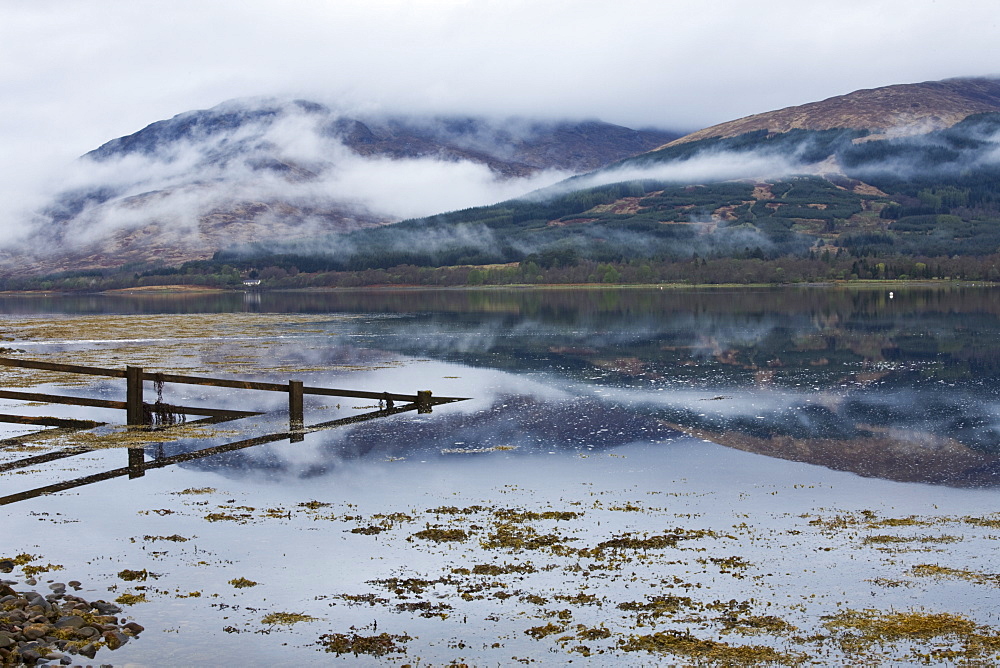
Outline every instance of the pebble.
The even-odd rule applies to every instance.
[[[102,646],[115,650],[138,636],[145,629],[140,624],[119,619],[114,615],[121,612],[120,606],[101,600],[90,602],[71,594],[65,594],[66,585],[55,583],[48,585],[53,593],[44,596],[36,591],[19,592],[11,588],[12,582],[2,581],[0,585],[0,605],[4,610],[0,628],[0,666],[19,665],[69,665],[75,662],[70,655],[79,654],[92,660]]]

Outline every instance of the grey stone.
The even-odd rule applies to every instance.
[[[79,629],[85,625],[85,620],[81,617],[77,615],[70,615],[61,618],[55,622],[55,628],[70,628]]]
[[[94,637],[99,635],[102,632],[96,628],[92,626],[83,626],[77,630],[76,635],[80,637],[85,639]]]
[[[114,614],[122,611],[122,608],[114,604],[101,600],[92,602],[92,606],[102,615]]]
[[[146,629],[139,624],[135,622],[130,622],[123,625],[123,628],[129,630],[135,635],[139,634]]]
[[[23,629],[22,633],[25,638],[29,640],[36,640],[48,634],[51,628],[48,624],[40,623],[32,623]]]
[[[103,632],[102,637],[110,649],[115,650],[128,642],[129,638],[128,636],[116,630],[111,630]]]
[[[4,616],[11,620],[15,624],[25,621],[26,617],[25,613],[20,609],[13,609],[4,613]]]

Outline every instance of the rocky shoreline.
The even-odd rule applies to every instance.
[[[80,590],[80,583],[72,580],[67,584],[55,582],[48,585],[50,592],[45,594],[35,591],[16,591],[12,586],[19,583],[9,580],[0,580],[0,665],[70,665],[76,663],[71,655],[80,655],[92,660],[101,648],[115,650],[136,637],[144,630],[141,625],[115,616],[122,611],[119,606],[102,600],[90,601],[67,592],[67,586],[75,590]],[[28,580],[29,586],[36,584],[33,580]]]

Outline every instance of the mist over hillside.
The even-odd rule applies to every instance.
[[[55,255],[63,268],[114,267],[130,261],[149,272],[149,265],[178,265],[186,258],[213,258],[198,269],[224,282],[267,269],[266,275],[507,264],[477,272],[475,280],[498,283],[542,280],[542,270],[566,270],[550,275],[561,282],[615,281],[622,271],[594,263],[671,263],[718,258],[761,260],[837,258],[831,278],[887,276],[886,265],[866,258],[987,256],[1000,252],[1000,79],[958,79],[867,90],[722,124],[643,151],[637,147],[665,133],[639,132],[596,122],[565,123],[438,117],[348,116],[308,101],[231,103],[203,112],[189,112],[106,144],[84,158],[86,187],[69,188],[42,218],[46,235],[56,229]],[[408,269],[364,279],[410,282],[418,275]],[[927,262],[917,261],[923,268],[896,271],[931,276]],[[648,266],[641,272],[626,271],[645,281],[656,275]],[[90,255],[74,250],[89,242]]]
[[[21,232],[21,244],[7,249],[23,271],[27,255],[36,271],[113,267],[127,263],[175,265],[185,261],[208,258],[219,249],[237,243],[260,242],[344,232],[387,224],[404,218],[504,200],[654,147],[677,134],[651,130],[639,131],[596,121],[583,122],[378,114],[357,115],[305,100],[235,100],[207,110],[186,112],[100,146],[71,165],[50,205],[37,212]]]
[[[672,261],[700,257],[772,258],[805,257],[821,254],[940,256],[993,254],[1000,248],[1000,112],[971,113],[972,109],[1000,109],[1000,81],[971,79],[878,89],[753,117],[762,128],[738,134],[698,132],[660,148],[541,189],[529,195],[497,204],[401,222],[387,230],[370,230],[312,240],[309,250],[298,244],[236,248],[221,259],[286,255],[312,256],[316,269],[355,270],[403,265],[433,266],[519,262],[529,258],[549,267],[589,260],[597,262]],[[890,125],[905,118],[892,110],[913,109],[913,124]],[[792,117],[801,128],[768,130],[768,119],[780,128]]]

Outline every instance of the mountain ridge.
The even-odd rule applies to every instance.
[[[680,262],[693,258],[769,260],[846,256],[858,262],[839,262],[838,276],[878,277],[887,274],[865,258],[986,256],[1000,248],[1000,80],[967,78],[864,90],[717,125],[544,188],[490,205],[469,207],[386,225],[370,212],[358,212],[350,226],[318,224],[309,229],[281,224],[304,217],[305,205],[295,206],[295,188],[311,188],[323,172],[322,162],[266,154],[276,160],[247,166],[246,149],[268,144],[254,133],[226,134],[207,149],[202,139],[213,132],[208,118],[185,115],[177,127],[183,137],[165,136],[164,143],[177,149],[176,160],[183,164],[186,138],[203,142],[194,160],[230,170],[233,165],[276,176],[280,198],[233,202],[211,209],[218,229],[235,232],[215,240],[228,244],[212,253],[213,261],[250,269],[299,264],[311,271],[361,271],[399,266],[434,267],[523,263],[543,269],[575,266],[579,263]],[[462,159],[493,146],[490,156],[517,172],[551,150],[544,142],[521,142],[527,130],[514,124],[479,126],[476,120],[450,118],[417,123],[378,119],[366,123],[340,118],[313,128],[320,135],[332,134],[345,154],[377,156],[380,165],[428,155],[428,123],[453,141],[433,155]],[[97,149],[112,155],[125,150],[129,157],[157,150],[157,129],[146,143],[131,135]],[[114,249],[75,264],[108,267],[123,256]],[[235,233],[259,220],[270,224],[270,238]],[[246,125],[221,108],[218,124],[227,132]],[[596,126],[584,124],[550,131],[549,140],[565,131],[585,137]],[[162,195],[149,191],[132,196],[141,210]],[[315,208],[307,212],[311,221],[341,215]],[[303,110],[311,118],[325,118],[323,107]],[[180,259],[176,246],[164,249],[174,263]],[[564,272],[585,281],[594,271]],[[927,267],[898,272],[931,276]],[[580,151],[563,151],[561,159],[578,159]],[[605,141],[635,131],[618,128]],[[602,280],[617,273],[601,269]],[[142,238],[128,240],[142,249]],[[148,264],[155,256],[137,257]]]
[[[178,263],[209,258],[226,245],[336,233],[391,223],[407,217],[420,201],[444,193],[443,201],[456,201],[455,191],[467,187],[472,195],[458,194],[457,200],[479,196],[495,202],[523,182],[522,193],[543,175],[581,173],[654,147],[679,134],[656,130],[636,130],[598,121],[558,121],[460,116],[351,115],[309,100],[258,99],[228,101],[210,109],[187,111],[107,142],[80,158],[84,185],[61,192],[38,217],[42,224],[20,255],[32,254],[34,272],[113,267],[128,263]]]
[[[701,129],[665,144],[662,148],[715,137],[727,138],[763,129],[772,133],[783,133],[793,129],[826,130],[841,128],[872,130],[877,135],[921,134],[950,127],[973,114],[1000,111],[1000,78],[977,77],[894,85],[855,91],[823,100],[752,115]],[[896,129],[898,133],[887,132]]]

